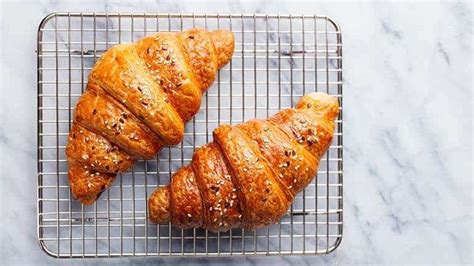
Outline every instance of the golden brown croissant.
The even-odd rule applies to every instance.
[[[213,135],[214,141],[196,150],[191,163],[176,172],[169,185],[156,189],[149,199],[149,219],[157,223],[171,223],[181,228],[205,228],[212,231],[223,231],[240,227],[252,229],[276,223],[287,211],[295,195],[306,187],[317,173],[319,161],[329,147],[333,137],[336,116],[340,113],[337,98],[321,93],[312,93],[301,98],[294,109],[283,110],[266,120],[252,120],[235,126],[223,125],[214,130]]]
[[[116,45],[109,49],[94,66],[90,74],[86,90],[79,100],[75,108],[74,121],[69,134],[66,152],[69,164],[69,176],[71,189],[75,197],[85,204],[92,204],[111,183],[118,172],[126,171],[133,163],[133,159],[148,159],[155,155],[162,147],[179,143],[183,137],[184,124],[199,110],[202,95],[212,83],[218,70],[230,61],[234,48],[234,37],[231,32],[223,30],[209,32],[203,29],[197,28],[178,33],[164,32],[143,38],[134,43]]]

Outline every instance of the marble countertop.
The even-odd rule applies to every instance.
[[[420,3],[335,2],[325,1],[318,3],[290,1],[281,2],[269,1],[218,1],[196,2],[172,1],[99,1],[91,2],[69,1],[8,1],[0,3],[0,67],[1,93],[0,116],[0,183],[1,208],[0,229],[0,264],[25,263],[104,263],[102,259],[55,260],[42,252],[36,239],[36,28],[42,18],[52,11],[190,12],[323,14],[334,18],[343,30],[344,124],[344,235],[342,244],[331,254],[323,256],[204,258],[139,258],[106,260],[116,263],[261,263],[284,264],[423,263],[473,263],[473,177],[472,173],[473,59],[473,4],[468,2]]]

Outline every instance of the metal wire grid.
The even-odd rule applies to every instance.
[[[316,254],[328,253],[335,249],[342,239],[342,53],[341,32],[336,23],[328,17],[300,15],[227,15],[205,14],[53,13],[44,18],[38,29],[38,237],[42,250],[54,257],[104,257],[127,256],[184,255]],[[180,145],[164,149],[154,160],[139,161],[129,172],[119,175],[113,184],[93,206],[84,206],[72,198],[68,185],[67,166],[64,150],[74,107],[87,82],[87,76],[94,63],[106,49],[117,43],[129,42],[158,31],[178,31],[196,26],[210,29],[225,28],[233,31],[236,39],[235,53],[230,64],[220,71],[215,82],[203,99],[201,110],[187,126],[184,140]],[[238,123],[253,118],[265,118],[283,108],[294,106],[300,96],[313,91],[322,91],[335,95],[341,105],[341,114],[337,121],[336,138],[321,162],[317,177],[305,190],[296,197],[291,208],[278,224],[254,231],[237,229],[224,233],[213,233],[201,229],[181,230],[169,225],[150,224],[146,215],[148,197],[156,187],[167,183],[175,170],[189,161],[195,148],[212,140],[212,129],[223,123]]]

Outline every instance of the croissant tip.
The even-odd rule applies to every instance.
[[[335,97],[330,95],[326,93],[320,92],[313,92],[308,94],[307,95],[307,96],[315,100],[333,101],[336,101],[336,99]]]
[[[167,223],[171,220],[170,207],[170,197],[169,184],[168,186],[162,187],[157,188],[150,197],[148,201],[149,210],[149,219],[153,222],[159,224],[163,224]]]
[[[301,98],[297,104],[296,108],[303,108],[316,110],[318,112],[326,113],[330,120],[334,120],[338,116],[339,110],[339,106],[338,99],[334,96],[321,92],[315,92],[307,94]]]
[[[218,60],[218,67],[221,68],[230,62],[234,51],[235,41],[233,32],[227,30],[221,29],[219,30],[215,30],[210,32],[214,45],[216,49]]]

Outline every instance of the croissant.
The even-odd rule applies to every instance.
[[[319,161],[328,149],[332,141],[336,118],[339,112],[339,106],[336,98],[323,93],[311,93],[301,98],[294,109],[283,110],[265,120],[252,120],[235,126],[222,125],[213,131],[213,141],[196,150],[193,156],[191,164],[179,169],[172,178],[171,183],[154,191],[148,201],[150,221],[157,223],[171,223],[182,229],[193,228],[203,228],[213,231],[226,231],[233,228],[241,228],[254,229],[276,223],[287,211],[293,200],[294,196],[306,187],[317,173]]]
[[[125,171],[132,166],[134,160],[152,158],[163,147],[179,143],[183,138],[184,124],[194,116],[199,109],[202,95],[210,87],[218,70],[230,61],[234,48],[234,37],[231,32],[224,30],[209,31],[195,28],[179,33],[163,32],[143,38],[132,44],[120,44],[109,48],[96,63],[90,73],[86,90],[76,104],[73,123],[69,133],[66,153],[69,167],[68,172],[71,190],[74,196],[84,204],[92,204],[106,188],[110,186],[117,173]]]

